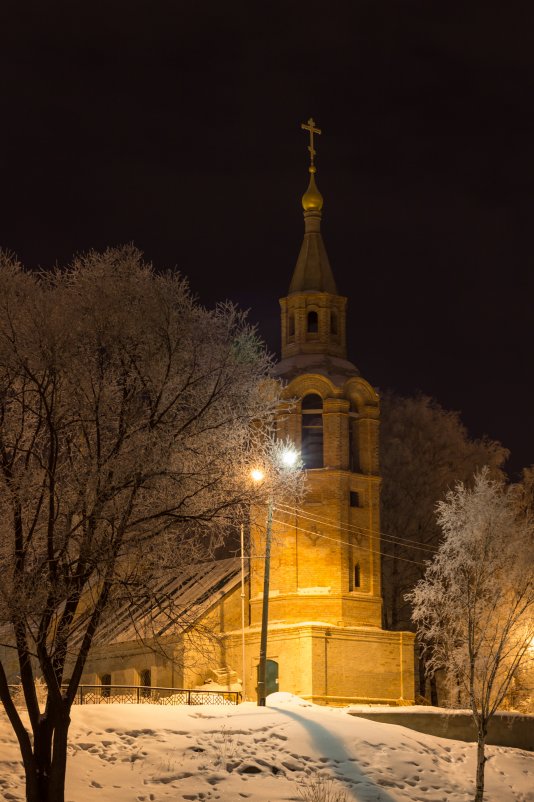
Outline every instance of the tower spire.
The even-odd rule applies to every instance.
[[[322,134],[321,129],[317,128],[314,120],[311,116],[307,123],[301,123],[301,129],[309,131],[310,137],[310,143],[308,147],[310,155],[310,163],[309,168],[310,178],[308,188],[302,198],[302,204],[304,211],[315,211],[320,212],[323,205],[323,198],[316,185],[315,178],[316,169],[315,162],[316,151],[314,148],[314,134]]]
[[[316,167],[315,162],[316,151],[314,145],[314,133],[319,135],[323,132],[316,125],[314,119],[310,118],[307,123],[302,123],[301,128],[309,132],[310,138],[310,143],[308,147],[310,158],[309,170],[310,176],[308,188],[302,197],[302,205],[304,212],[305,233],[303,242],[292,278],[288,294],[305,291],[326,292],[337,295],[337,289],[320,231],[321,213],[323,205],[323,198],[317,187],[315,180]]]
[[[311,117],[307,123],[302,123],[301,128],[309,133],[309,185],[302,199],[304,214],[304,237],[291,280],[287,297],[280,299],[282,314],[282,360],[278,367],[279,376],[287,376],[293,371],[325,372],[332,369],[332,364],[345,375],[354,375],[358,371],[346,358],[346,298],[339,295],[320,230],[323,202],[323,198],[315,183],[316,165],[315,136],[323,133]]]

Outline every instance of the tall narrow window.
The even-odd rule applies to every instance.
[[[307,317],[307,333],[318,333],[318,313],[315,311],[309,311]]]
[[[151,670],[148,668],[140,671],[139,674],[139,683],[142,688],[141,695],[145,698],[150,697],[151,677]]]
[[[360,505],[359,495],[357,491],[350,491],[349,495],[350,499],[350,507],[359,507]]]
[[[359,453],[358,420],[352,417],[349,420],[349,468],[351,472],[360,472]]]
[[[333,336],[338,334],[338,325],[337,312],[335,311],[331,311],[330,316],[330,332]]]
[[[301,445],[302,453],[302,458],[306,469],[323,468],[323,420],[322,415],[323,405],[322,398],[317,394],[308,394],[302,400],[302,441]]]
[[[361,575],[359,562],[354,565],[354,588],[359,588],[361,583]]]
[[[111,674],[107,673],[101,675],[100,679],[101,689],[101,698],[110,698]]]
[[[289,316],[288,325],[288,337],[290,338],[294,337],[295,333],[295,317],[293,313],[292,312]]]

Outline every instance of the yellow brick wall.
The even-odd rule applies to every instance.
[[[413,649],[414,637],[412,633],[387,632],[382,630],[351,627],[333,627],[301,623],[290,625],[271,624],[269,629],[267,657],[279,664],[279,690],[293,693],[319,703],[342,705],[357,701],[394,704],[412,701],[414,697]],[[256,699],[256,683],[259,654],[260,628],[246,629],[246,686],[248,699]],[[227,634],[226,658],[241,677],[241,638],[239,632]]]
[[[372,388],[359,377],[350,378],[344,387],[338,387],[324,376],[306,374],[290,382],[283,394],[288,398],[300,398],[312,391],[323,397],[324,468],[307,471],[308,491],[299,511],[285,513],[275,508],[274,515],[270,591],[271,621],[323,621],[336,624],[381,626],[381,605],[379,537],[379,482],[377,458],[378,418],[378,398]],[[256,625],[260,622],[263,587],[263,562],[261,558],[265,551],[265,526],[266,510],[255,510],[253,517],[252,532],[253,552],[251,584],[251,622]],[[299,404],[291,410],[284,409],[279,421],[279,433],[282,438],[288,436],[300,447],[301,414]],[[354,419],[360,432],[352,447],[366,450],[357,461],[366,472],[358,473],[349,471],[349,422]],[[350,491],[357,491],[360,502],[359,508],[350,506]],[[357,563],[360,568],[360,587],[354,587],[354,568]],[[291,499],[284,499],[285,504],[291,506]]]

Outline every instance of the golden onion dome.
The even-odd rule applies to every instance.
[[[315,183],[314,173],[316,172],[316,168],[312,165],[309,169],[310,173],[310,179],[308,187],[302,198],[302,204],[304,211],[321,211],[323,204],[323,198]]]

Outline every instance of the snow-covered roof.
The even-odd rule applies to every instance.
[[[187,630],[212,606],[238,583],[240,578],[240,558],[229,558],[188,566],[181,570],[179,576],[165,578],[154,592],[142,599],[136,598],[134,603],[125,602],[109,616],[99,630],[95,645],[106,643],[121,643],[156,637],[164,637]]]

